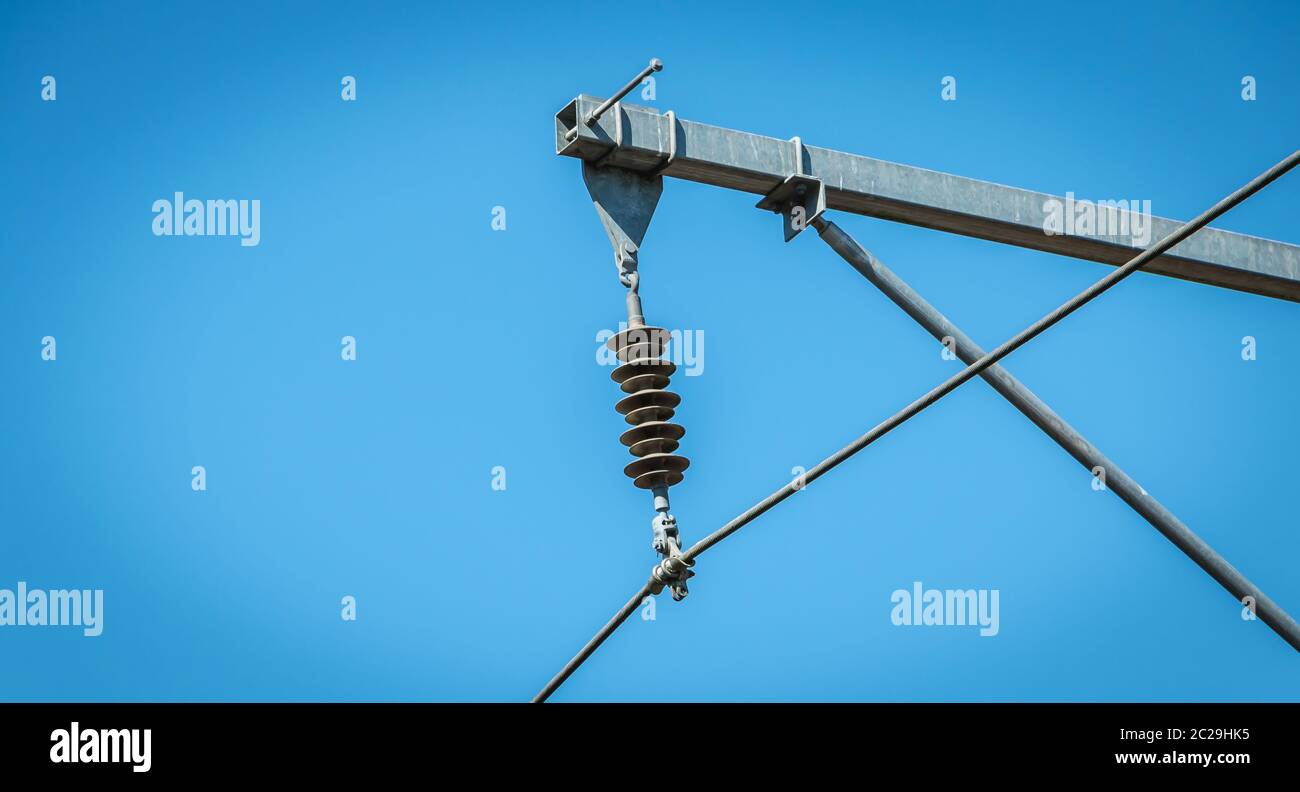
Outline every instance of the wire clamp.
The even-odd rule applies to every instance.
[[[690,569],[694,562],[683,560],[679,546],[674,537],[669,547],[669,554],[651,570],[651,592],[655,595],[661,593],[666,586],[670,588],[674,601],[680,601],[686,597],[688,593],[686,581],[696,574]]]

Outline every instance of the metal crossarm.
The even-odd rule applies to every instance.
[[[890,220],[1115,265],[1124,264],[1150,240],[1166,237],[1179,227],[1179,222],[1152,216],[1149,238],[1141,239],[1131,234],[1045,235],[1048,202],[1065,198],[803,144],[798,138],[789,141],[684,120],[643,107],[619,104],[590,124],[581,121],[603,105],[602,100],[582,94],[555,115],[556,153],[640,173],[656,173],[767,197],[793,174],[820,180],[825,186],[827,208]],[[1144,267],[1149,272],[1300,302],[1300,247],[1216,229],[1208,229]]]
[[[1286,158],[1194,219],[1170,232],[1162,239],[990,352],[981,355],[960,371],[808,471],[802,479],[790,482],[678,556],[667,557],[656,566],[647,582],[551,681],[539,693],[533,701],[545,701],[630,615],[646,594],[661,590],[665,582],[677,579],[697,557],[785,499],[974,377],[982,374],[1008,355],[1116,284],[1186,240],[1209,223],[1300,163],[1300,150]],[[618,141],[622,146],[630,139],[621,119],[618,128]],[[680,142],[675,150],[677,164],[690,156]],[[557,117],[557,136],[566,136],[569,129],[560,129],[564,119]],[[614,116],[620,119],[623,112],[616,104]],[[803,174],[802,163],[792,173]],[[573,142],[583,139],[580,131]],[[798,151],[803,152],[802,144],[796,144]]]

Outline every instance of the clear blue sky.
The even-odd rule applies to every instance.
[[[1151,200],[1156,215],[1186,220],[1296,148],[1300,118],[1300,14],[1292,4],[1029,4],[989,11],[940,4],[822,5],[572,4],[549,10],[516,4],[26,4],[0,11],[0,225],[0,585],[105,589],[104,635],[52,628],[0,628],[0,700],[521,700],[530,697],[644,579],[652,564],[649,498],[624,478],[616,388],[596,361],[596,333],[620,321],[624,298],[575,160],[553,155],[552,115],[577,93],[608,94],[654,55],[665,60],[653,106],[696,120],[1058,194]],[[1231,597],[982,382],[972,382],[703,557],[686,603],[661,597],[654,622],[635,616],[559,693],[555,700],[1300,700],[1297,654],[1261,622],[1243,622]],[[672,498],[686,541],[697,539],[957,370],[935,342],[810,234],[783,246],[777,219],[753,209],[754,197],[670,179],[641,255],[647,316],[660,326],[703,331],[704,373],[675,379],[692,467]],[[1140,273],[1007,360],[1009,368],[1286,609],[1300,613],[1294,447],[1299,440],[1300,305]],[[1108,271],[1109,267],[863,218],[834,218],[984,346],[994,345]],[[1000,591],[1000,633],[892,626],[890,592],[912,585]],[[261,241],[153,236],[151,204],[173,194],[261,200]],[[1296,243],[1300,180],[1293,173],[1218,222],[1222,228]],[[958,101],[940,101],[943,76],[958,78]],[[342,76],[357,77],[357,102],[340,100]],[[1257,78],[1258,101],[1240,100],[1242,76]],[[343,335],[357,338],[357,361],[339,359]],[[40,101],[45,74],[57,77],[57,101]],[[342,596],[357,598],[357,621],[340,619]],[[1258,360],[1240,359],[1244,335],[1257,338]],[[194,465],[207,468],[207,491],[190,489]],[[45,335],[57,338],[57,361],[40,360]],[[491,230],[496,205],[507,207],[507,231]],[[495,465],[507,468],[507,490],[490,488]]]

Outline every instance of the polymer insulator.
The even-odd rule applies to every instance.
[[[625,329],[608,340],[607,345],[622,363],[611,373],[611,377],[627,395],[616,404],[616,409],[631,426],[619,439],[637,459],[624,467],[624,473],[632,479],[635,486],[642,489],[665,488],[683,481],[683,472],[689,465],[689,459],[674,453],[685,430],[682,426],[669,422],[681,400],[679,395],[666,389],[676,366],[662,357],[670,338],[667,330],[642,325]]]

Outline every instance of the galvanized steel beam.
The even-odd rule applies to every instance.
[[[582,94],[555,115],[556,153],[640,172],[651,172],[766,196],[796,174],[823,181],[829,208],[1115,265],[1124,264],[1146,245],[1130,234],[1074,235],[1044,233],[1048,201],[1064,198],[866,157],[684,120],[643,107],[618,104],[589,125],[583,121],[602,105],[602,100]],[[1144,270],[1178,278],[1293,301],[1300,301],[1300,246],[1208,228],[1148,264]],[[1182,225],[1177,221],[1152,217],[1150,239],[1163,239]]]

